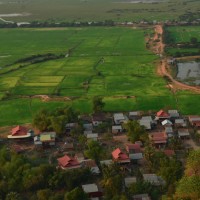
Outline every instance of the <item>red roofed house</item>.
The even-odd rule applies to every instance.
[[[74,158],[67,155],[66,155],[62,157],[57,159],[58,160],[58,164],[60,168],[67,170],[67,169],[71,169],[80,168],[81,166],[77,159]]]
[[[130,160],[127,154],[123,153],[120,149],[121,148],[116,148],[118,149],[115,149],[112,153],[113,160],[119,163],[130,163]]]
[[[126,144],[126,148],[127,152],[131,154],[132,153],[141,153],[141,149],[140,144]]]
[[[162,119],[166,119],[170,118],[170,115],[166,112],[162,110],[158,111],[156,114],[156,118],[157,120]]]
[[[200,129],[200,116],[189,116],[189,122],[190,122],[192,126],[199,127]]]
[[[164,132],[154,132],[156,133],[151,133],[149,136],[150,140],[154,143],[154,145],[158,147],[165,146],[165,145],[167,142],[167,134]]]
[[[31,136],[31,133],[28,132],[26,127],[20,126],[16,126],[16,127],[12,129],[11,134],[12,135],[8,135],[9,140],[10,139],[14,139],[27,138]]]
[[[138,162],[137,161],[143,158],[143,156],[140,144],[134,143],[136,144],[126,144],[126,149],[129,154],[129,156],[130,160]]]

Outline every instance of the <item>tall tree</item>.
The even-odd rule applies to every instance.
[[[84,152],[87,157],[93,159],[94,159],[98,164],[100,160],[104,154],[104,151],[102,147],[99,143],[100,142],[91,140],[88,144],[87,146],[87,150],[84,151],[86,152]]]
[[[84,193],[84,191],[80,188],[77,187],[71,191],[67,193],[66,192],[65,199],[66,200],[89,200],[89,199],[86,193]]]
[[[98,96],[95,96],[93,99],[92,104],[93,102],[93,111],[96,113],[101,112],[103,109],[105,105],[104,101],[103,103],[103,98]]]
[[[197,151],[192,151],[190,152],[188,157],[187,160],[186,165],[186,169],[185,171],[186,175],[196,175],[200,176],[200,150],[195,150]]]
[[[135,142],[139,140],[146,142],[148,140],[148,136],[143,126],[142,128],[139,123],[136,121],[129,121],[125,124],[124,125],[124,126],[127,131],[128,139],[129,137],[130,141],[134,143]]]

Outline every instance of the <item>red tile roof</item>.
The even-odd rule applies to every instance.
[[[141,149],[140,144],[126,144],[126,149],[129,153],[130,150],[135,150],[135,153],[140,153],[141,151]]]
[[[18,127],[13,128],[11,132],[12,132],[12,136],[20,136],[27,135],[27,129],[26,128],[21,126],[16,126]]]
[[[119,160],[126,160],[130,158],[124,153],[119,149],[121,148],[118,148],[112,152],[113,159],[121,161]]]
[[[77,161],[78,160],[74,158],[67,155],[66,155],[62,157],[57,159],[60,166],[64,168],[68,168],[73,167],[80,165],[81,164]]]
[[[166,143],[167,141],[167,134],[164,132],[154,132],[156,133],[151,133],[150,137],[152,141],[156,144],[161,143]]]
[[[156,115],[157,117],[162,118],[168,118],[169,116],[169,114],[162,110],[161,110],[157,112]]]

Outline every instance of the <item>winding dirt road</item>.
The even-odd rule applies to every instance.
[[[162,58],[158,66],[157,73],[161,76],[166,77],[171,81],[170,88],[174,91],[172,92],[176,92],[176,90],[188,90],[193,92],[198,93],[200,94],[200,87],[198,86],[190,86],[178,81],[174,79],[168,71],[167,69],[170,67],[167,62],[167,58],[163,57],[165,44],[164,43],[162,37],[163,32],[163,28],[162,25],[156,25],[155,28],[155,34],[154,39],[155,43],[154,48],[155,51],[154,52],[162,56]],[[185,57],[180,59],[190,59],[199,58],[199,56],[195,56],[197,57]]]

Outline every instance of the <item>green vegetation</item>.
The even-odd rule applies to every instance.
[[[117,21],[130,21],[134,20],[139,21],[145,19],[150,21],[155,20],[175,20],[179,19],[186,20],[199,19],[199,11],[198,13],[199,4],[198,0],[194,0],[190,1],[186,0],[159,0],[158,3],[130,3],[133,1],[119,0],[86,0],[82,1],[78,0],[53,0],[49,1],[45,0],[25,1],[20,1],[16,3],[10,3],[6,0],[1,0],[0,13],[21,13],[23,16],[17,16],[13,17],[5,18],[6,19],[17,21],[37,21],[35,20],[44,21],[61,21],[92,21],[90,20],[98,21],[109,20],[111,19]]]
[[[167,27],[165,37],[167,45],[166,52],[170,55],[176,56],[176,57],[192,55],[199,55],[200,51],[199,52],[200,42],[200,26],[173,26],[171,27]]]
[[[103,111],[128,111],[136,109],[139,110],[158,110],[161,108],[179,108],[183,114],[199,114],[198,103],[195,108],[191,106],[191,97],[195,103],[199,101],[199,96],[191,94],[189,96],[181,93],[174,96],[166,86],[166,81],[156,75],[155,63],[159,59],[145,48],[145,43],[144,36],[152,31],[151,29],[115,27],[93,27],[91,28],[58,28],[46,29],[42,28],[32,29],[0,29],[0,35],[2,39],[0,50],[0,61],[1,65],[0,74],[0,114],[0,126],[31,122],[34,114],[43,107],[53,111],[56,107],[69,106],[83,113],[91,113],[93,106],[92,100],[94,96],[98,96],[102,97],[105,104]],[[53,98],[48,101],[42,101],[33,95],[47,95]]]

